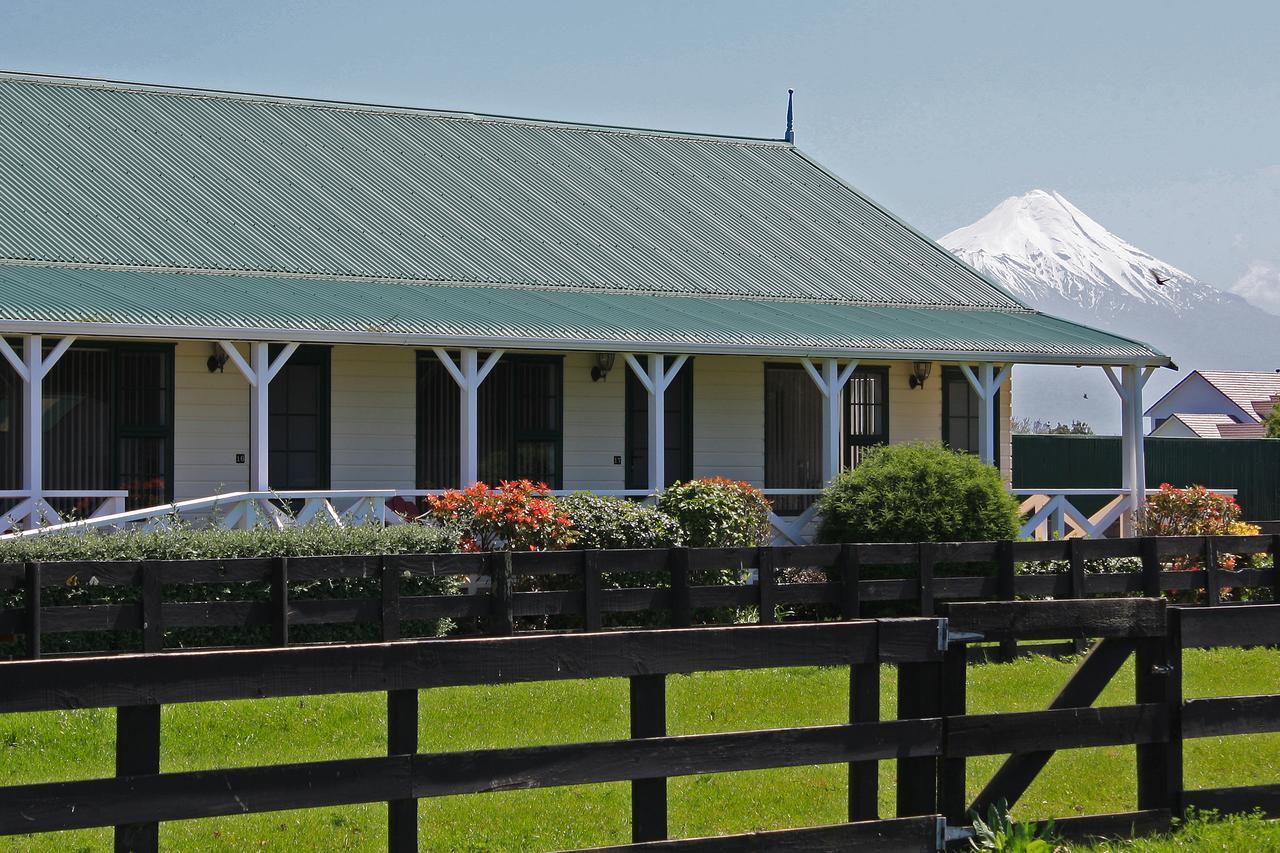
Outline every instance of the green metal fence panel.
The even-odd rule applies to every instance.
[[[1148,486],[1152,488],[1166,482],[1176,486],[1204,485],[1212,488],[1235,489],[1245,517],[1254,520],[1280,519],[1280,439],[1234,439],[1150,438],[1145,439]],[[1121,486],[1121,438],[1113,436],[1017,435],[1013,436],[1013,484],[1015,488],[1092,488]],[[1092,511],[1085,500],[1077,501],[1083,510]]]

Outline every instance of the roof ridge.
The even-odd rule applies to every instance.
[[[1036,310],[1015,306],[951,304],[925,304],[902,301],[840,300],[814,297],[737,293],[704,293],[681,291],[628,289],[595,285],[536,284],[391,277],[242,269],[225,269],[106,263],[0,257],[0,266],[31,267],[205,276],[364,283],[397,284],[417,286],[461,287],[536,292],[575,293],[610,295],[614,294],[728,301],[763,302],[782,304],[811,304],[870,309],[882,308],[955,311],[1050,316]]]
[[[698,142],[792,148],[793,144],[781,139],[589,123],[435,108],[316,98],[113,79],[49,74],[0,69],[0,80],[64,88],[98,89],[197,99],[232,100],[296,108],[395,115],[415,115],[447,120],[486,123],[514,124],[571,131],[678,139]]]

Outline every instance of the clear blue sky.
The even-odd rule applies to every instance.
[[[1005,197],[1036,187],[1059,190],[1093,217],[1132,242],[1216,285],[1227,288],[1254,262],[1280,265],[1280,4],[1269,2],[910,2],[846,3],[658,2],[267,2],[65,2],[61,0],[9,0],[0,6],[0,68],[746,135],[781,136],[787,86],[798,91],[798,142],[804,149],[934,237],[974,220]]]

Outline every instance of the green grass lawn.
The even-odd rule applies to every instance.
[[[381,693],[334,697],[207,703],[163,708],[162,770],[170,771],[380,755],[384,747],[385,698]],[[621,680],[425,690],[421,698],[421,750],[442,751],[622,738],[627,736],[627,684]],[[623,783],[421,800],[420,840],[430,850],[550,850],[629,841],[629,787]],[[669,732],[684,734],[847,722],[848,671],[834,668],[755,671],[673,677],[668,680]],[[844,766],[796,768],[682,778],[670,782],[670,830],[677,837],[833,823],[844,819],[846,790]],[[169,849],[385,849],[385,805],[371,804],[161,824],[161,843]],[[91,710],[0,716],[0,785],[108,776],[113,772],[114,711]],[[1045,817],[1132,810],[1135,806],[1134,750],[1117,747],[1057,753],[1014,811],[1020,818]],[[1280,734],[1190,741],[1186,746],[1186,781],[1189,788],[1280,782]],[[971,713],[1042,709],[1074,669],[1075,662],[1025,658],[1015,663],[979,665],[970,669],[969,706]],[[1280,692],[1280,654],[1266,650],[1187,652],[1186,697]],[[1195,827],[1170,840],[1103,846],[1098,850],[1280,850],[1280,828],[1254,820]],[[0,839],[0,850],[109,850],[110,829]],[[1131,664],[1114,681],[1098,704],[1125,704],[1133,699]],[[970,794],[976,792],[1001,761],[998,756],[969,761]],[[883,816],[893,812],[893,762],[881,762]],[[882,673],[883,716],[892,718],[895,699],[893,669]]]

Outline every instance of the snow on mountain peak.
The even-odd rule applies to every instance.
[[[1072,301],[1091,307],[1115,297],[1176,308],[1198,301],[1203,297],[1193,292],[1206,287],[1186,273],[1155,258],[1108,231],[1057,192],[1038,189],[1005,200],[976,222],[945,235],[938,242],[963,260],[995,278],[1024,300],[1035,302],[1049,286]]]

